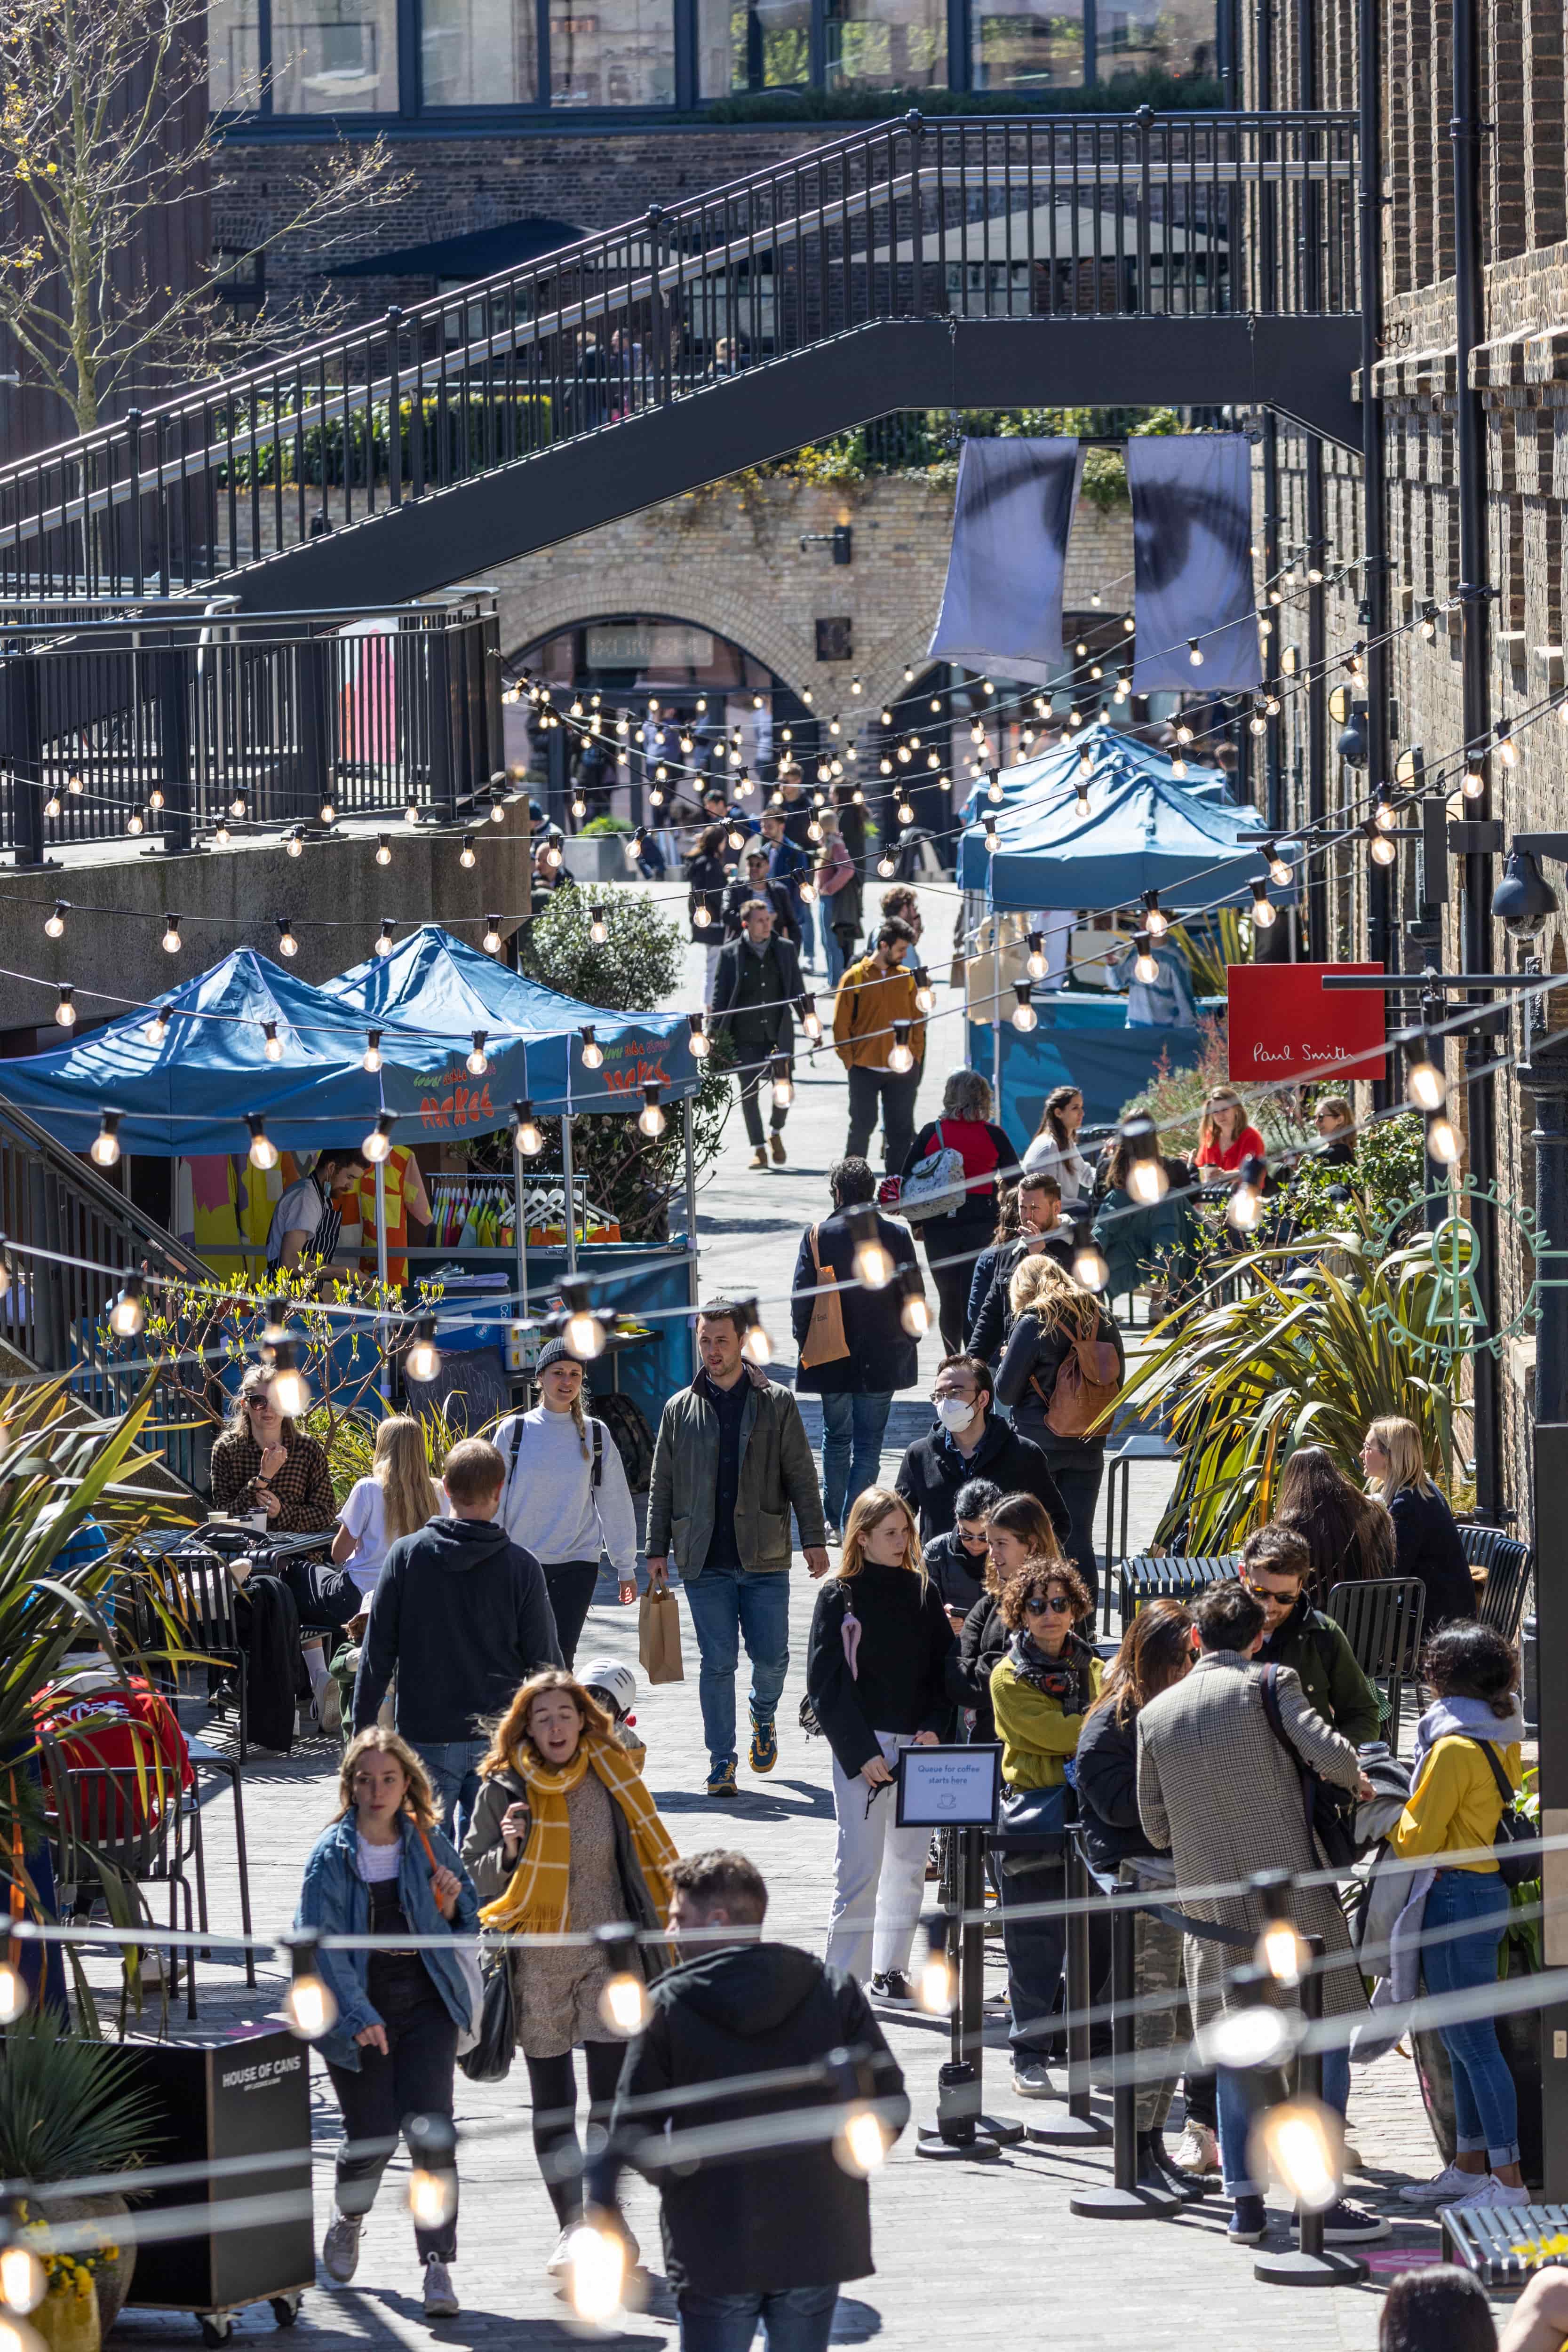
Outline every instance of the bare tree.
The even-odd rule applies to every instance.
[[[270,227],[245,252],[213,252],[209,228],[211,198],[226,185],[222,126],[208,114],[206,85],[206,0],[6,0],[0,11],[0,181],[15,187],[11,236],[0,219],[0,326],[13,339],[23,381],[57,396],[85,434],[113,412],[116,393],[184,381],[243,364],[289,337],[324,331],[338,310],[331,293],[280,310],[262,302],[247,315],[220,290],[282,241],[308,236],[314,258],[343,242],[372,200],[382,204],[401,194],[384,141],[328,142],[280,175]],[[170,223],[184,215],[184,255],[173,264]],[[240,101],[252,106],[260,93],[253,84]]]

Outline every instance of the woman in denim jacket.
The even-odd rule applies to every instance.
[[[337,2158],[335,2214],[322,2246],[322,2265],[331,2279],[347,2284],[357,2266],[360,2232],[401,2128],[413,2115],[452,2116],[457,2041],[472,2024],[470,1993],[455,1948],[321,1950],[318,1965],[336,2005],[335,2020],[319,2044],[342,2110],[349,2152]],[[477,1935],[478,1899],[459,1857],[441,1831],[428,1779],[415,1751],[394,1731],[374,1726],[354,1738],[342,1759],[339,1811],[308,1860],[296,1923],[329,1936],[374,1934],[428,1937],[448,1927],[454,1937]],[[437,2227],[415,2226],[426,2317],[454,2315],[459,2308],[447,2267],[456,2253],[455,2179],[452,2210]]]

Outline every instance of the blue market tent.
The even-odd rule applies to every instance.
[[[363,1070],[363,1032],[333,1000],[261,955],[242,949],[167,992],[167,1034],[157,1043],[147,1034],[152,1008],[141,1008],[48,1052],[7,1062],[0,1077],[0,1094],[35,1118],[57,1140],[78,1151],[87,1150],[107,1108],[122,1113],[119,1135],[124,1150],[158,1157],[246,1153],[251,1141],[247,1115],[262,1115],[272,1141],[300,1152],[363,1136],[383,1109],[414,1110],[441,1068],[440,1045],[425,1044],[410,1067],[396,1066],[391,1051],[381,1073]],[[275,1024],[281,1057],[268,1060],[266,1024]]]
[[[960,842],[959,879],[964,887],[984,894],[998,909],[1133,907],[1142,892],[1155,888],[1173,911],[1197,911],[1223,901],[1249,901],[1252,883],[1266,874],[1258,845],[1241,839],[1260,830],[1256,811],[1207,798],[1172,776],[1168,759],[1120,737],[1097,754],[1102,774],[1089,777],[1089,810],[1082,812],[1075,791],[1079,753],[1076,746],[1059,747],[1046,758],[1067,766],[1059,789],[994,809],[996,850],[989,853],[983,823],[967,825]]]
[[[1156,774],[1196,796],[1224,802],[1228,799],[1228,780],[1216,769],[1184,762],[1185,775],[1176,774],[1173,759],[1108,724],[1098,723],[1054,744],[1039,755],[997,772],[998,800],[992,800],[989,777],[978,778],[963,806],[963,823],[979,824],[987,808],[998,811],[1026,803],[1048,808],[1065,800],[1070,807],[1081,782],[1087,783],[1092,810],[1110,790],[1133,771]],[[1089,773],[1083,773],[1084,753],[1089,760]]]
[[[502,1111],[514,1098],[530,1097],[539,1112],[641,1111],[643,1084],[658,1082],[668,1101],[695,1092],[700,1078],[689,1049],[689,1026],[685,1013],[610,1013],[556,993],[433,924],[410,933],[388,956],[374,958],[326,984],[321,993],[362,1026],[384,1029],[383,1051],[402,1060],[419,1043],[447,1058],[435,1100],[420,1102],[419,1132],[435,1136],[483,1130],[463,1116],[459,1097],[476,1090],[465,1066],[475,1031],[483,1031],[489,1066],[483,1088]],[[584,1063],[584,1029],[592,1028],[603,1066],[590,1068]]]

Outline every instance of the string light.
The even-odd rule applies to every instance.
[[[121,1160],[121,1150],[118,1135],[122,1115],[120,1111],[105,1110],[101,1115],[100,1130],[89,1149],[89,1157],[98,1167],[108,1170]]]
[[[765,1368],[773,1362],[773,1349],[770,1337],[760,1317],[755,1297],[747,1303],[747,1323],[742,1341],[742,1352],[747,1360],[760,1368]]]
[[[392,1136],[397,1114],[384,1110],[379,1114],[374,1127],[363,1139],[362,1147],[363,1154],[368,1165],[374,1166],[384,1164],[391,1158]]]
[[[646,1082],[643,1087],[644,1107],[637,1118],[637,1126],[640,1132],[649,1139],[657,1139],[665,1132],[667,1122],[666,1115],[660,1105],[661,1087],[658,1082]]]
[[[429,1383],[437,1378],[441,1369],[441,1357],[437,1345],[437,1323],[434,1315],[419,1318],[416,1327],[415,1337],[405,1357],[406,1376],[419,1383]]]
[[[180,929],[181,917],[176,912],[166,915],[165,927],[161,941],[163,951],[171,955],[179,953],[183,944]]]
[[[74,986],[70,984],[60,984],[54,1017],[57,1025],[68,1029],[75,1025],[78,1019],[78,1013],[74,1003]]]
[[[1442,1110],[1447,1099],[1447,1084],[1441,1069],[1431,1060],[1426,1039],[1418,1037],[1406,1041],[1406,1096],[1414,1106],[1426,1113]]]
[[[816,1010],[814,993],[807,992],[801,1001],[801,1022],[804,1032],[813,1045],[819,1042],[823,1034],[822,1021]]]
[[[1169,1181],[1158,1153],[1158,1132],[1152,1118],[1145,1117],[1127,1121],[1121,1129],[1121,1138],[1129,1151],[1131,1162],[1126,1180],[1129,1195],[1142,1206],[1153,1206],[1167,1192]]]
[[[61,938],[66,931],[66,918],[68,902],[57,901],[52,913],[46,920],[44,928],[47,936],[55,940]]]
[[[579,1282],[562,1286],[566,1310],[561,1334],[570,1353],[583,1361],[595,1360],[605,1350],[607,1336],[604,1324],[589,1307],[586,1286]]]
[[[336,824],[337,814],[335,805],[331,799],[323,799],[320,808],[320,821],[323,826],[331,827]]]
[[[706,1033],[704,1013],[700,1012],[688,1013],[689,1051],[695,1060],[704,1061],[710,1056],[711,1043]]]
[[[1152,889],[1143,892],[1143,903],[1145,910],[1144,928],[1151,937],[1157,940],[1164,936],[1169,928],[1169,919],[1160,907],[1158,890]]]
[[[172,1003],[165,1003],[150,1016],[143,1027],[143,1036],[146,1043],[154,1048],[162,1046],[166,1039],[170,1022],[175,1010]]]
[[[1109,1280],[1109,1270],[1106,1259],[1093,1238],[1091,1229],[1086,1221],[1079,1221],[1073,1226],[1073,1248],[1072,1271],[1074,1278],[1086,1289],[1102,1292]]]
[[[492,955],[500,955],[502,944],[500,924],[500,917],[492,914],[486,917],[486,927],[481,941],[482,950]]]
[[[335,1998],[316,1968],[317,1937],[314,1931],[295,1929],[283,1939],[290,1949],[291,1979],[281,2003],[291,2032],[308,2042],[319,2041],[331,2030],[339,2011]]]
[[[110,1330],[115,1337],[125,1339],[135,1339],[144,1329],[146,1318],[144,1301],[145,1285],[141,1275],[127,1275],[122,1289],[110,1306],[108,1319]]]
[[[1511,734],[1510,721],[1498,721],[1499,753],[1504,768],[1510,772],[1516,769],[1519,763],[1520,754]]]
[[[1135,935],[1134,977],[1143,985],[1152,985],[1158,982],[1160,975],[1159,964],[1152,952],[1148,932],[1140,932]]]
[[[377,936],[373,944],[374,955],[384,958],[392,953],[394,945],[392,919],[384,918]]]
[[[472,1049],[466,1058],[466,1068],[471,1076],[481,1076],[489,1069],[489,1056],[486,1050],[487,1032],[482,1029],[475,1029],[472,1033]]]
[[[1426,1143],[1427,1153],[1433,1160],[1450,1166],[1458,1162],[1461,1155],[1458,1132],[1446,1114],[1431,1118],[1426,1128]]]
[[[1253,898],[1251,914],[1254,924],[1258,929],[1266,929],[1273,926],[1276,919],[1276,911],[1268,898],[1267,881],[1255,879],[1251,885]]]
[[[595,1024],[585,1024],[580,1029],[582,1063],[585,1069],[597,1069],[603,1066],[604,1053],[596,1040]]]
[[[914,1066],[913,1054],[909,1043],[911,1023],[909,1019],[895,1019],[892,1024],[894,1042],[889,1051],[888,1068],[900,1076],[906,1074]]]
[[[389,866],[392,861],[391,835],[385,832],[377,835],[377,845],[374,855],[374,863],[383,867]]]
[[[279,1167],[280,1157],[279,1147],[266,1135],[264,1120],[260,1115],[246,1114],[251,1139],[247,1154],[249,1164],[259,1171],[268,1172]]]
[[[1031,1003],[1032,984],[1027,979],[1015,983],[1017,1003],[1011,1016],[1012,1025],[1021,1034],[1028,1034],[1037,1027],[1038,1017]]]
[[[935,1010],[935,991],[929,973],[923,965],[916,967],[913,976],[915,984],[915,1003],[917,1011],[923,1015],[930,1015]]]
[[[1292,881],[1292,870],[1289,863],[1280,854],[1277,845],[1272,839],[1262,844],[1261,854],[1268,866],[1269,878],[1280,887],[1287,887]]]
[[[39,2257],[30,2248],[15,2242],[0,2252],[0,2299],[10,2311],[24,2315],[35,2309],[47,2293],[48,2276]]]
[[[851,2108],[834,2144],[834,2154],[842,2169],[855,2177],[863,2177],[883,2165],[887,2151],[887,2139],[880,2120],[870,2107]]]
[[[926,1336],[931,1327],[931,1310],[925,1298],[918,1269],[912,1265],[904,1268],[902,1282],[904,1294],[900,1309],[900,1326],[908,1335],[918,1339]]]
[[[1369,855],[1373,862],[1384,866],[1394,866],[1397,857],[1397,843],[1381,829],[1374,818],[1366,820],[1360,829],[1369,841]]]
[[[582,2221],[568,2235],[565,2251],[571,2306],[577,2318],[599,2326],[610,2321],[620,2305],[626,2272],[626,2249],[618,2232]]]
[[[1193,667],[1203,667],[1205,657],[1198,638],[1194,636],[1189,639],[1189,662]]]
[[[474,842],[475,836],[471,834],[465,834],[459,856],[459,864],[462,868],[469,870],[473,869],[477,862]]]
[[[850,1234],[855,1244],[852,1265],[856,1279],[868,1289],[881,1289],[887,1286],[895,1270],[892,1257],[880,1238],[876,1213],[868,1208],[856,1210],[849,1219]]]
[[[532,1101],[528,1098],[522,1098],[513,1103],[513,1150],[521,1158],[534,1158],[540,1156],[544,1149],[544,1139],[534,1114]]]
[[[771,1066],[770,1076],[773,1101],[777,1108],[786,1108],[793,1103],[795,1091],[788,1055],[780,1054],[773,1056]]]
[[[289,835],[285,845],[287,856],[293,859],[298,859],[302,856],[305,844],[303,829],[296,827]]]
[[[1237,1232],[1248,1233],[1256,1229],[1261,1218],[1263,1207],[1263,1189],[1267,1173],[1267,1161],[1259,1155],[1248,1155],[1241,1164],[1240,1180],[1232,1192],[1226,1208],[1226,1221]]]
[[[1310,2211],[1326,2211],[1339,2199],[1344,2159],[1343,2128],[1340,2118],[1323,2102],[1314,2099],[1297,2099],[1269,2105],[1254,2123],[1249,2137],[1247,2162],[1254,2178],[1261,2179],[1272,2174],[1300,2206]]]
[[[277,1023],[269,1019],[262,1024],[264,1037],[264,1056],[269,1062],[276,1063],[281,1060],[283,1049],[279,1034]]]
[[[279,951],[285,958],[291,959],[298,955],[299,943],[292,930],[289,919],[279,916],[277,919],[279,933],[278,944]]]

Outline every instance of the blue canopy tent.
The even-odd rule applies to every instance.
[[[1024,804],[1044,810],[1062,805],[1074,810],[1079,786],[1087,783],[1092,813],[1131,773],[1152,773],[1195,797],[1226,802],[1228,797],[1228,782],[1222,773],[1205,766],[1187,766],[1184,777],[1176,775],[1173,759],[1106,723],[1098,723],[1052,745],[1039,756],[997,771],[998,801],[992,798],[989,777],[977,780],[963,806],[963,824],[980,824],[987,809],[999,812]],[[1086,753],[1090,763],[1086,775],[1083,763]]]

